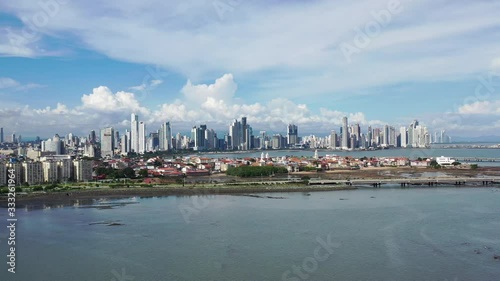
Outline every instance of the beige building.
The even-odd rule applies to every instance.
[[[39,184],[44,182],[44,178],[43,165],[41,162],[26,162],[21,165],[24,169],[24,182],[28,183],[30,185],[34,185]]]
[[[54,183],[59,181],[58,164],[57,162],[51,161],[49,162],[43,162],[43,168],[44,182],[50,183]]]
[[[9,169],[13,169],[15,177],[16,185],[21,185],[24,181],[24,169],[22,164],[20,163],[8,163],[6,166],[7,170]]]
[[[73,175],[73,161],[69,159],[64,159],[66,160],[61,160],[57,162],[59,171],[59,179],[61,182],[65,182],[70,180],[74,178]]]
[[[2,163],[0,163],[0,186],[6,186],[7,184],[7,168],[6,164]]]
[[[92,174],[93,168],[93,161],[89,160],[76,160],[73,162],[74,166],[74,177],[76,181],[91,181],[93,178]]]

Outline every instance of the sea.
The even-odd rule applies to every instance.
[[[8,273],[7,257],[8,253],[7,209],[0,209],[0,251],[3,261],[0,265],[0,280],[85,281],[236,280],[343,280],[347,281],[404,280],[464,280],[485,281],[500,280],[500,248],[500,187],[425,187],[405,188],[388,186],[378,189],[367,188],[347,191],[219,195],[208,195],[153,197],[134,197],[117,200],[101,199],[75,201],[68,205],[40,204],[17,205],[16,240],[16,274]]]

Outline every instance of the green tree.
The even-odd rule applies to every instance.
[[[148,177],[148,170],[146,169],[142,169],[139,171],[139,175],[144,178],[147,177]]]
[[[128,167],[124,169],[123,168],[123,173],[125,177],[130,178],[135,178],[135,173],[134,169],[133,169],[129,167]]]

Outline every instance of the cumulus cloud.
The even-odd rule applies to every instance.
[[[120,131],[124,130],[130,126],[129,117],[132,112],[139,114],[140,120],[146,120],[148,131],[155,131],[162,122],[170,121],[174,132],[188,132],[192,126],[203,124],[225,133],[231,121],[246,116],[255,133],[262,130],[284,134],[287,124],[292,123],[298,125],[300,134],[310,134],[325,135],[341,126],[343,117],[347,115],[350,124],[359,123],[365,131],[368,126],[381,127],[389,123],[383,121],[370,119],[364,112],[347,112],[334,108],[322,108],[313,111],[308,105],[285,98],[276,98],[264,103],[247,103],[234,99],[237,84],[232,74],[225,74],[211,84],[200,84],[188,83],[179,91],[184,94],[181,99],[173,101],[159,100],[160,104],[154,108],[148,108],[135,98],[135,94],[122,91],[114,92],[106,86],[95,87],[90,94],[82,94],[81,104],[73,107],[60,103],[40,108],[32,108],[28,106],[7,108],[0,109],[0,119],[13,127],[7,130],[22,132],[30,129],[26,134],[36,134],[49,137],[55,133],[65,134],[71,132],[84,135],[91,131],[110,126]],[[445,129],[451,133],[462,133],[481,132],[488,133],[499,128],[498,117],[500,113],[500,101],[481,101],[464,105],[458,109],[457,113],[449,113],[422,118],[423,123],[436,130]],[[9,85],[9,81],[5,80],[3,85]],[[195,97],[200,100],[192,102]],[[396,126],[401,124],[388,124]]]
[[[495,100],[497,101],[479,101],[464,105],[460,107],[459,106],[458,113],[463,114],[475,114],[492,115],[490,114],[496,115],[500,114],[500,100]]]
[[[138,100],[136,99],[134,94],[132,93],[121,91],[114,94],[108,87],[104,86],[100,86],[93,89],[92,93],[87,95],[83,95],[81,99],[83,109],[89,109],[98,111],[109,112],[121,112],[125,111],[142,113],[144,114],[148,114],[149,110],[141,106]]]
[[[231,100],[234,96],[237,89],[237,85],[235,82],[232,74],[224,74],[223,76],[215,80],[215,83],[209,85],[205,84],[193,84],[189,79],[186,84],[182,89],[181,92],[184,96],[188,102],[199,104],[204,103],[210,98],[217,101],[222,100],[227,102]]]

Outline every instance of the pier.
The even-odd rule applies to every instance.
[[[358,185],[370,185],[374,187],[379,187],[384,184],[398,184],[402,187],[413,185],[435,186],[440,185],[453,185],[460,186],[469,184],[480,185],[487,185],[500,184],[500,177],[480,177],[476,178],[466,177],[438,177],[434,178],[403,178],[381,179],[355,179],[349,180],[327,179],[309,179],[309,185],[346,185],[351,186]]]
[[[466,162],[464,163],[471,162],[500,162],[500,158],[495,158],[477,157],[454,157],[452,158],[459,162]]]

